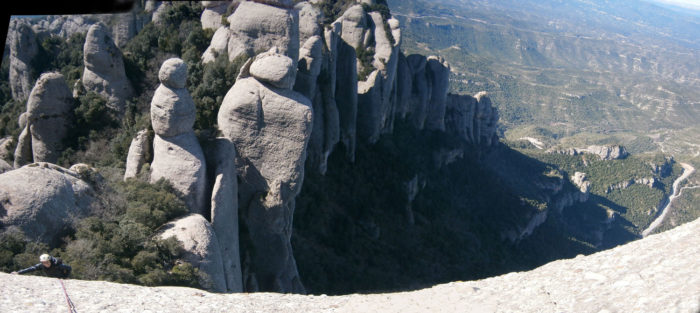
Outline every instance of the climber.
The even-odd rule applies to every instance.
[[[67,278],[70,274],[72,269],[68,264],[63,264],[61,258],[55,258],[47,254],[42,254],[39,259],[40,259],[40,263],[30,267],[23,269],[19,271],[12,272],[12,274],[21,274],[31,272],[38,270],[43,270],[44,274],[50,277],[61,278]]]

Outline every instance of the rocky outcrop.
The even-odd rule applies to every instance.
[[[168,223],[161,228],[162,232],[159,236],[163,239],[174,237],[182,243],[185,253],[183,259],[191,264],[199,270],[199,284],[206,289],[215,292],[222,292],[226,291],[226,283],[224,277],[222,255],[220,250],[219,241],[210,223],[202,216],[198,214],[191,214],[184,217]]]
[[[125,111],[125,101],[133,95],[133,90],[126,76],[121,52],[114,43],[106,27],[100,24],[96,24],[91,26],[87,34],[84,49],[84,61],[85,67],[81,81],[86,91],[91,91],[102,95],[107,98],[107,106],[113,110],[122,113]]]
[[[72,120],[73,109],[75,104],[70,90],[61,74],[57,73],[46,73],[41,75],[31,92],[27,104],[27,111],[20,118],[20,126],[23,130],[19,137],[18,143],[15,153],[15,168],[31,162],[46,162],[55,163],[58,159],[62,150],[62,141]]]
[[[245,64],[236,82],[226,95],[218,114],[218,125],[224,136],[233,142],[237,150],[236,163],[241,182],[239,186],[239,203],[253,248],[248,250],[251,263],[247,265],[249,272],[245,280],[247,290],[262,290],[284,292],[304,292],[295,263],[290,242],[295,198],[300,191],[304,175],[304,163],[306,159],[306,149],[312,129],[312,105],[307,98],[291,89],[296,68],[295,61],[273,50],[259,55]]]
[[[350,161],[354,161],[357,141],[357,118],[358,106],[357,65],[356,52],[354,48],[342,39],[339,34],[342,24],[338,22],[331,25],[332,32],[326,31],[327,42],[333,43],[333,48],[330,53],[336,61],[335,72],[335,101],[337,106],[339,129],[339,141],[344,145],[347,157]]]
[[[445,125],[446,99],[448,95],[450,66],[442,57],[430,56],[427,58],[426,73],[431,84],[429,102],[428,107],[430,108],[426,118],[426,129],[445,131]]]
[[[256,52],[268,50],[273,47],[277,47],[279,52],[291,58],[295,67],[298,59],[299,47],[299,21],[298,12],[292,9],[286,1],[265,1],[271,5],[255,2],[245,1],[240,3],[232,15],[227,18],[230,26],[218,29],[209,48],[205,52],[203,56],[203,63],[211,62],[219,53],[227,51],[230,62],[240,55],[253,56]]]
[[[166,1],[148,1],[145,6],[145,10],[148,12],[152,12],[152,16],[151,21],[156,24],[162,23],[163,15],[173,6],[172,2]]]
[[[477,108],[475,113],[474,134],[474,140],[479,145],[486,146],[490,146],[498,142],[497,131],[496,133],[497,128],[498,114],[489,97],[487,93],[482,91],[478,93],[474,96],[477,101]]]
[[[656,188],[656,179],[653,177],[649,177],[645,178],[639,178],[626,180],[609,186],[606,189],[606,194],[615,190],[622,190],[626,189],[635,184],[639,184],[648,186],[650,188]]]
[[[608,145],[604,146],[596,145],[592,145],[585,148],[554,148],[547,150],[547,153],[551,153],[571,155],[579,155],[585,153],[597,155],[602,160],[611,160],[622,159],[626,158],[629,154],[623,146],[617,145]]]
[[[76,218],[86,215],[89,211],[91,204],[95,201],[93,189],[89,184],[81,179],[79,174],[61,167],[48,163],[41,162],[27,165],[21,168],[0,174],[0,221],[4,227],[15,226],[22,230],[29,239],[47,243],[54,243],[67,234],[68,229]]]
[[[235,165],[235,147],[231,141],[225,138],[216,138],[207,153],[209,167],[214,172],[209,176],[213,178],[211,200],[211,224],[218,238],[222,257],[223,273],[227,292],[244,292],[242,281],[242,272],[240,258],[239,235],[238,190],[237,173]]]
[[[38,45],[35,33],[27,23],[19,23],[16,27],[17,29],[11,39],[10,50],[10,63],[9,74],[10,86],[13,99],[20,101],[27,99],[32,88],[31,83],[32,83],[30,67],[30,63],[38,52]]]
[[[1,159],[0,160],[0,174],[4,173],[13,169],[13,166],[6,162],[5,160]]]
[[[425,56],[413,54],[407,57],[399,56],[397,95],[399,102],[396,112],[397,117],[408,118],[416,128],[421,129],[426,128],[436,130],[445,130],[446,113],[448,104],[448,95],[450,66],[444,59],[436,56]]]
[[[575,172],[574,176],[572,177],[571,178],[572,183],[578,187],[581,193],[586,194],[588,194],[590,188],[591,182],[587,180],[587,178],[586,173],[579,172]]]
[[[9,159],[12,148],[14,144],[14,139],[11,137],[7,137],[3,138],[0,138],[0,159]]]
[[[204,8],[200,19],[203,29],[208,29],[217,30],[224,25],[222,23],[222,19],[230,4],[240,2],[238,1],[202,1],[202,5]]]
[[[624,147],[619,145],[612,145],[604,146],[592,145],[586,149],[588,153],[595,154],[599,156],[603,160],[609,160],[622,159],[628,156],[628,153]]]
[[[467,95],[460,95],[448,94],[446,99],[445,124],[445,130],[449,133],[456,135],[468,142],[479,146],[488,147],[498,143],[497,127],[498,115],[489,98],[485,93],[481,93],[474,97]]]
[[[151,183],[163,178],[170,181],[176,190],[182,193],[191,213],[203,214],[206,207],[206,162],[201,148],[192,128],[195,120],[195,105],[185,86],[187,74],[187,66],[181,59],[173,58],[165,61],[161,67],[158,76],[161,82],[154,94],[151,104],[151,122],[155,134],[153,148],[154,157],[151,166]]]
[[[393,132],[394,108],[396,88],[395,83],[401,39],[398,21],[392,18],[386,21],[379,12],[365,12],[361,4],[349,8],[339,20],[343,25],[341,36],[349,45],[356,49],[370,49],[374,54],[371,64],[374,69],[367,78],[358,82],[358,136],[370,143],[376,142],[382,133],[388,133]],[[358,72],[365,70],[361,62],[358,62]],[[383,23],[388,23],[389,27],[385,27]]]
[[[129,178],[134,178],[139,174],[143,165],[146,161],[148,152],[151,145],[148,130],[145,129],[138,132],[136,136],[132,140],[129,149],[126,162],[124,178],[125,182]]]
[[[338,37],[332,30],[322,30],[320,26],[322,15],[319,9],[307,2],[301,2],[294,7],[299,13],[299,26],[300,48],[297,74],[294,89],[308,98],[312,101],[314,116],[314,121],[312,133],[308,147],[308,163],[321,173],[325,173],[327,169],[327,159],[340,139],[339,111],[336,101],[336,73]]]

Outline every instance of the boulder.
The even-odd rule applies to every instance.
[[[184,217],[168,223],[162,227],[162,232],[158,235],[163,239],[174,237],[182,243],[185,251],[183,259],[191,264],[198,269],[200,274],[199,281],[200,285],[208,290],[216,292],[226,292],[226,283],[224,278],[223,263],[222,256],[219,245],[219,240],[211,225],[202,215],[196,214],[191,214]]]
[[[141,170],[141,168],[145,162],[147,154],[149,149],[150,143],[148,131],[147,128],[143,130],[139,131],[132,141],[129,148],[125,169],[124,180],[125,181],[129,178],[133,178],[137,176]]]
[[[11,90],[13,99],[20,101],[28,98],[32,88],[31,84],[30,69],[30,63],[38,52],[38,47],[36,35],[28,23],[18,23],[10,44],[10,60],[9,77]]]
[[[354,49],[365,45],[365,37],[369,36],[367,16],[362,6],[358,4],[348,8],[338,20],[341,22],[341,26],[340,33],[343,40]]]
[[[84,59],[85,67],[81,81],[86,91],[91,91],[102,95],[107,98],[107,106],[113,110],[124,113],[126,100],[133,95],[133,90],[128,79],[127,79],[121,52],[112,39],[108,29],[103,25],[99,23],[91,26],[86,36],[84,48]]]
[[[230,4],[233,2],[229,1],[202,1],[202,5],[204,8],[200,19],[203,29],[209,29],[216,30],[222,27],[222,18]]]
[[[271,51],[258,55],[251,64],[249,70],[250,75],[256,78],[258,81],[270,84],[276,88],[287,89],[291,89],[295,80],[296,70],[294,67],[294,63],[291,58],[278,53],[275,47]]]
[[[14,142],[13,138],[10,136],[4,138],[0,138],[0,159],[9,159],[12,146],[13,146]]]
[[[62,141],[72,120],[73,109],[75,104],[70,90],[61,74],[57,73],[43,73],[37,81],[27,101],[27,112],[20,117],[20,126],[24,126],[22,132],[19,137],[18,144],[15,154],[15,168],[31,162],[46,162],[55,163],[62,152]]]
[[[246,265],[249,277],[244,277],[244,281],[255,280],[261,290],[283,292],[304,292],[291,249],[292,216],[294,211],[294,199],[300,191],[303,180],[307,146],[312,128],[312,105],[308,98],[290,89],[275,87],[286,85],[278,81],[270,81],[269,76],[265,76],[266,84],[247,69],[270,67],[274,64],[295,72],[295,67],[288,67],[289,61],[283,62],[277,60],[289,57],[269,52],[257,57],[244,66],[236,82],[226,95],[218,114],[218,124],[223,135],[234,143],[237,150],[236,163],[238,174],[241,178],[239,189],[239,202],[253,247],[251,253],[251,264]],[[289,75],[279,75],[281,82]]]
[[[193,101],[187,89],[169,87],[167,83],[162,83],[155,91],[151,104],[151,118],[152,126],[156,134],[165,137],[170,137],[180,135],[192,131],[196,116],[196,109]],[[184,62],[180,65],[185,66]]]
[[[161,83],[155,92],[151,104],[151,121],[155,134],[153,149],[153,159],[150,178],[151,182],[164,178],[170,181],[176,190],[181,192],[187,205],[192,213],[203,214],[206,207],[206,163],[202,149],[192,129],[196,114],[193,100],[184,86],[187,69],[185,63],[180,59],[169,59],[164,62],[159,72]]]
[[[6,162],[5,160],[1,159],[0,160],[0,174],[4,173],[13,169],[13,166]]]
[[[225,138],[218,138],[214,141],[212,152],[207,154],[209,167],[214,169],[212,186],[211,205],[211,224],[219,240],[219,244],[222,257],[223,268],[227,292],[243,292],[242,275],[240,257],[238,203],[238,190],[237,173],[235,165],[235,148],[232,142]]]
[[[77,173],[49,163],[40,162],[27,165],[17,169],[0,174],[0,223],[5,227],[15,226],[21,229],[30,240],[54,244],[63,236],[67,234],[75,219],[89,213],[91,204],[95,202],[95,195],[93,189],[87,182],[83,181]]]
[[[252,56],[259,51],[266,51],[273,47],[277,47],[280,54],[290,57],[295,68],[298,59],[299,43],[299,19],[297,10],[283,8],[288,5],[287,1],[265,1],[272,4],[278,4],[283,7],[278,7],[254,2],[246,1],[241,3],[233,14],[228,18],[230,33],[228,45],[228,56],[231,61],[241,54]]]

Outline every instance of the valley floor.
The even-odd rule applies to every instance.
[[[403,293],[333,296],[311,296],[263,293],[247,294],[215,294],[191,288],[173,287],[145,287],[96,281],[64,280],[66,289],[78,312],[696,312],[700,311],[700,238],[700,219],[666,232],[588,256],[556,261],[531,271],[516,273],[475,281],[450,283],[416,291]],[[67,310],[67,303],[59,281],[54,279],[0,273],[0,312],[58,312]]]

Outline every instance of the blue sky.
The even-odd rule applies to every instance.
[[[682,7],[700,11],[700,0],[653,0],[651,1],[657,2],[676,5]]]

